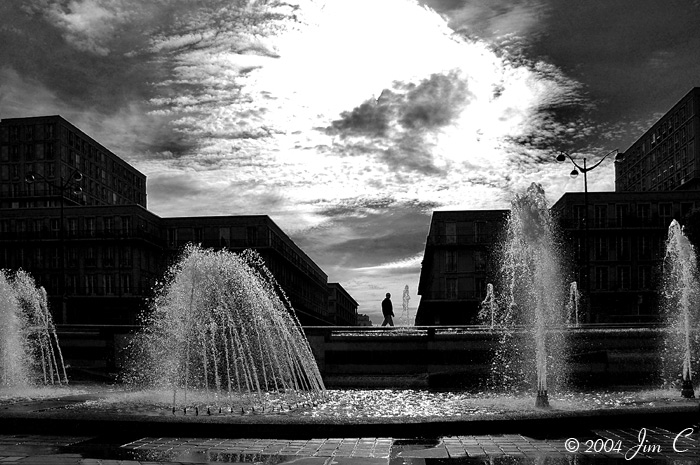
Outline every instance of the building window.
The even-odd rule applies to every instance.
[[[573,212],[574,226],[579,227],[585,225],[585,207],[582,205],[573,205]]]
[[[93,267],[97,265],[97,260],[94,247],[87,247],[86,251],[85,260],[85,265],[89,267]]]
[[[483,222],[474,222],[475,230],[475,242],[479,243],[488,241],[487,223]]]
[[[601,290],[608,290],[608,267],[595,267],[595,283],[596,289]]]
[[[456,243],[457,241],[456,223],[452,222],[445,222],[445,243],[452,244]]]
[[[78,228],[78,222],[77,218],[69,218],[67,223],[68,229],[68,233],[70,236],[74,236],[77,234]]]
[[[167,237],[168,245],[171,247],[176,247],[177,245],[177,229],[175,228],[169,228],[167,231]]]
[[[475,251],[474,253],[475,271],[480,272],[488,271],[487,270],[487,265],[485,257],[483,252],[481,251]]]
[[[48,249],[48,265],[50,268],[57,269],[59,268],[59,249],[54,247],[52,247]]]
[[[451,250],[447,250],[449,251],[445,251],[445,271],[450,272],[457,271],[457,251]]]
[[[95,218],[89,217],[90,218],[85,218],[85,224],[86,232],[87,236],[92,237],[96,236],[95,235]]]
[[[97,293],[97,276],[95,275],[86,275],[85,278],[85,290],[88,295],[92,295]]]
[[[114,249],[115,248],[107,246],[109,247],[105,247],[103,261],[103,266],[106,267],[110,267],[114,266],[115,262],[115,254]]]
[[[252,246],[257,245],[258,240],[257,235],[257,227],[253,226],[249,226],[246,230],[247,240],[247,244],[248,246]]]
[[[66,278],[66,292],[69,294],[75,294],[77,293],[78,281],[78,277],[75,275],[67,275]]]
[[[638,258],[646,260],[651,259],[651,239],[643,235],[638,238]]]
[[[630,260],[630,236],[620,236],[616,238],[616,254],[618,260]]]
[[[638,266],[638,285],[639,289],[644,290],[651,289],[651,266]]]
[[[230,228],[219,227],[219,243],[220,247],[227,247],[230,245],[231,239],[231,235],[230,237],[231,232]]]
[[[131,247],[126,246],[121,249],[120,262],[120,266],[123,267],[128,267],[132,266],[132,251]]]
[[[110,274],[104,276],[104,282],[105,294],[111,295],[114,294],[114,277]]]
[[[651,213],[651,208],[650,204],[638,204],[637,207],[637,217],[644,222],[645,222],[650,219]]]
[[[594,239],[595,255],[596,260],[608,260],[608,249],[607,238],[601,237],[597,237]]]
[[[596,227],[607,227],[607,205],[595,205],[594,210],[594,219]]]
[[[122,276],[121,274],[121,292],[125,294],[130,294],[132,293],[131,284],[131,276],[127,274],[123,274]]]
[[[622,290],[630,289],[630,266],[617,266],[617,285],[618,289],[624,289]]]
[[[660,203],[658,207],[659,207],[659,216],[661,223],[662,227],[667,227],[670,225],[672,218],[672,203]]]
[[[454,300],[458,299],[458,280],[455,278],[446,278],[446,298],[450,300]]]
[[[68,250],[68,267],[71,268],[77,268],[78,266],[78,252],[76,248],[71,246]]]
[[[195,227],[193,231],[194,241],[195,243],[200,244],[203,242],[203,228],[199,227]]]
[[[114,226],[114,221],[112,217],[104,217],[103,220],[103,224],[104,232],[110,234],[112,233]]]
[[[615,208],[616,208],[616,226],[619,227],[625,226],[625,221],[629,214],[629,204],[617,204]]]

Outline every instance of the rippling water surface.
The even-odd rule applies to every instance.
[[[441,418],[477,415],[484,416],[535,411],[533,393],[456,392],[398,389],[375,390],[351,389],[327,390],[324,399],[313,399],[300,396],[290,404],[288,396],[275,395],[232,397],[202,392],[190,394],[186,405],[178,404],[175,415],[207,414],[216,415],[262,415],[346,419],[393,418]],[[126,391],[118,386],[91,386],[85,388],[37,389],[24,392],[0,392],[0,405],[22,401],[85,395],[84,402],[72,402],[63,408],[118,414],[172,415],[172,391]],[[568,411],[578,411],[648,407],[679,404],[690,401],[680,398],[679,392],[664,390],[647,390],[643,391],[608,391],[550,394],[551,410]]]

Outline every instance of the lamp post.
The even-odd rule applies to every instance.
[[[603,156],[600,160],[590,167],[586,166],[586,158],[582,158],[582,166],[578,164],[568,152],[561,151],[555,159],[559,162],[564,162],[568,159],[575,167],[570,173],[570,177],[573,179],[577,178],[579,173],[583,173],[584,181],[584,245],[585,267],[584,275],[586,294],[586,304],[587,310],[590,310],[590,292],[591,288],[590,281],[590,259],[588,241],[589,243],[589,213],[588,196],[587,173],[598,167],[608,156],[615,154],[615,162],[620,161],[623,156],[616,148]]]
[[[77,185],[84,178],[78,169],[74,169],[65,181],[61,178],[59,183],[52,182],[42,175],[31,171],[27,172],[25,176],[25,183],[32,184],[38,180],[43,181],[53,189],[59,191],[60,205],[59,238],[60,262],[59,266],[61,271],[61,275],[59,281],[59,293],[61,297],[61,322],[65,324],[67,319],[66,297],[65,286],[66,275],[65,256],[64,219],[64,208],[65,194],[72,186],[72,191],[75,195],[81,193],[83,188]]]

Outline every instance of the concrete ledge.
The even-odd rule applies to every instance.
[[[535,410],[527,412],[449,417],[434,417],[422,418],[404,417],[390,418],[342,419],[299,417],[279,415],[180,415],[110,414],[70,409],[53,409],[29,412],[8,411],[0,412],[0,434],[35,434],[94,435],[122,433],[131,436],[307,439],[316,438],[379,437],[435,437],[461,435],[507,434],[519,433],[534,437],[553,437],[580,436],[591,430],[630,427],[665,427],[671,430],[680,430],[698,423],[699,411],[697,404],[644,407],[582,411]]]

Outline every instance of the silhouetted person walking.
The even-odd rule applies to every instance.
[[[393,327],[394,325],[392,317],[394,317],[392,301],[390,300],[391,294],[387,293],[385,298],[382,302],[382,311],[384,318],[383,322],[381,326],[385,326],[388,324]]]

